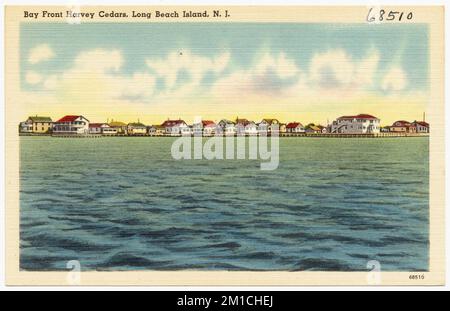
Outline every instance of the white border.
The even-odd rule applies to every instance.
[[[36,286],[32,287],[16,286],[5,286],[5,160],[5,133],[0,137],[0,145],[2,152],[2,160],[0,166],[0,172],[3,178],[3,182],[0,191],[0,216],[1,220],[0,231],[0,290],[4,291],[23,290],[31,291],[42,290],[51,290],[70,291],[91,290],[128,291],[133,290],[174,291],[178,290],[211,291],[241,290],[246,291],[295,291],[299,290],[308,291],[316,290],[331,291],[335,290],[378,291],[396,290],[421,291],[445,291],[450,290],[450,247],[446,247],[446,286],[385,286],[381,287],[371,286],[247,286],[193,286],[89,286],[74,287],[60,286]],[[64,5],[69,4],[92,5],[181,5],[299,5],[365,5],[369,6],[376,5],[445,5],[444,1],[431,0],[423,1],[392,0],[388,1],[332,1],[318,0],[314,1],[288,0],[275,1],[271,0],[251,1],[230,0],[226,1],[210,1],[192,0],[188,2],[180,0],[173,0],[169,1],[161,0],[134,0],[130,1],[116,0],[101,1],[97,0],[46,0],[42,1],[34,0],[25,1],[21,0],[4,0],[0,10],[0,20],[4,21],[4,5]],[[1,100],[0,120],[1,124],[5,124],[5,90],[4,67],[5,63],[4,48],[4,22],[0,24],[0,31],[2,35],[1,64],[1,84],[0,88]],[[450,129],[450,110],[446,100],[445,119],[445,137],[449,137]],[[450,222],[450,213],[448,201],[445,200],[446,241],[450,241],[448,226]],[[450,181],[449,172],[446,168],[445,184],[446,194],[450,192]],[[446,166],[450,163],[449,145],[446,140],[445,152]],[[449,41],[450,28],[446,22],[445,27],[445,46]],[[445,78],[449,72],[449,63],[445,61]],[[445,21],[449,18],[450,14],[446,7],[445,14]],[[449,85],[445,82],[445,94],[448,94]],[[445,59],[449,59],[447,48],[445,54]]]

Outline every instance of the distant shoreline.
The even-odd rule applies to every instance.
[[[325,133],[279,133],[278,137],[295,138],[344,138],[385,138],[408,137],[429,137],[429,133],[403,133],[388,132],[384,133],[360,134]],[[26,136],[33,137],[37,136],[42,137],[42,136],[60,138],[93,138],[116,137],[150,137],[154,138],[179,137],[195,137],[191,135],[118,135],[85,134],[55,134],[33,133],[19,133],[19,136]],[[264,136],[262,135],[217,135],[219,136],[211,135],[204,135],[203,138],[220,137],[253,137]],[[267,136],[271,136],[269,133]]]

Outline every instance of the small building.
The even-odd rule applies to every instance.
[[[256,123],[253,121],[249,121],[247,125],[245,127],[245,134],[249,136],[254,136],[258,134],[258,129]]]
[[[164,136],[165,134],[165,127],[164,127],[160,125],[153,125],[153,126],[155,130],[155,135],[158,136]]]
[[[331,133],[354,134],[359,134],[380,133],[380,119],[368,114],[359,114],[352,116],[343,116],[338,118],[332,122],[331,129]]]
[[[320,133],[325,133],[323,134],[327,133],[327,127],[323,126],[319,124],[320,125],[315,125],[320,129]]]
[[[32,124],[27,123],[27,121],[24,121],[19,123],[19,133],[32,133]]]
[[[154,125],[149,125],[151,126],[147,126],[147,134],[150,136],[156,136],[156,129]]]
[[[147,134],[147,129],[146,125],[138,121],[139,122],[134,122],[128,123],[127,128],[127,135],[132,136],[143,136]]]
[[[35,115],[37,116],[29,116],[27,120],[21,123],[22,124],[21,126],[22,132],[35,133],[50,133],[52,130],[53,126],[53,122],[51,118],[43,116],[39,116]]]
[[[165,128],[163,126],[159,125],[150,125],[152,126],[147,126],[147,134],[151,136],[164,136],[165,132]]]
[[[236,134],[240,136],[244,136],[246,135],[245,130],[246,126],[250,123],[248,120],[243,118],[241,119],[237,117],[235,121],[235,124]]]
[[[201,122],[194,123],[192,128],[194,136],[210,136],[214,135],[216,129],[216,125],[214,121],[210,120],[201,120]]]
[[[105,127],[103,127],[102,130],[102,135],[105,136],[113,136],[117,135],[117,129],[115,128],[113,128],[109,126]]]
[[[185,127],[181,127],[180,129],[182,137],[183,136],[191,136],[193,133],[193,127],[192,125],[188,125]]]
[[[236,134],[236,124],[232,121],[226,119],[222,119],[218,124],[217,131],[222,134],[228,136],[232,136]]]
[[[416,126],[409,122],[404,120],[398,120],[400,121],[395,121],[389,129],[390,129],[390,132],[403,133],[416,133]]]
[[[178,136],[182,135],[183,132],[186,132],[186,128],[188,128],[188,126],[185,121],[180,119],[176,120],[172,120],[168,119],[161,124],[161,126],[165,128],[165,134],[168,135],[174,136]]]
[[[236,132],[237,135],[242,136],[253,136],[258,134],[258,129],[256,124],[254,121],[250,121],[246,119],[242,119],[236,118],[235,126]]]
[[[111,120],[113,121],[109,122],[109,126],[114,129],[115,129],[118,135],[127,135],[127,124],[123,122],[119,121],[115,121]]]
[[[416,127],[416,132],[419,133],[429,133],[429,124],[427,122],[423,121],[415,121],[411,124]]]
[[[106,123],[90,123],[89,126],[89,133],[92,134],[97,134],[101,135],[103,133],[103,129],[106,128],[110,128],[110,126]],[[117,131],[116,132],[117,134]]]
[[[299,122],[291,122],[286,125],[286,132],[289,133],[304,133],[305,131],[305,129],[303,125]]]
[[[322,128],[317,125],[313,124],[310,124],[305,127],[305,132],[308,133],[318,134],[322,133]]]
[[[67,115],[57,121],[53,125],[53,134],[57,134],[76,135],[89,134],[89,120],[81,115]]]
[[[259,123],[257,125],[258,127],[258,131],[260,134],[265,133],[270,133],[274,130],[277,129],[277,131],[280,131],[280,122],[276,119],[264,119]]]

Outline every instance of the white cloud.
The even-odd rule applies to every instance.
[[[149,74],[145,73],[135,73],[129,78],[124,78],[120,80],[121,88],[121,97],[127,96],[131,98],[142,98],[149,97],[153,92],[156,81],[155,77]]]
[[[386,73],[381,82],[381,88],[385,91],[399,91],[404,90],[407,84],[407,80],[406,76],[404,72],[401,68],[397,67],[393,67]]]
[[[29,63],[34,64],[40,63],[40,62],[48,60],[54,57],[55,54],[48,44],[41,44],[37,46],[30,50],[28,59]]]
[[[375,81],[375,75],[378,69],[379,59],[380,59],[379,52],[375,50],[371,50],[364,59],[356,63],[354,82],[359,85],[365,87],[369,87],[373,85]]]
[[[342,49],[327,51],[315,54],[309,61],[308,70],[298,67],[296,60],[282,52],[277,54],[263,53],[246,67],[238,67],[231,63],[230,54],[226,52],[210,57],[196,55],[190,51],[172,52],[163,57],[145,59],[145,66],[138,71],[129,73],[122,70],[125,62],[121,50],[96,49],[83,52],[76,56],[71,67],[61,73],[45,75],[34,72],[28,72],[25,78],[28,83],[42,86],[45,95],[53,96],[55,102],[64,102],[62,106],[73,113],[83,109],[99,115],[114,114],[123,111],[132,115],[176,113],[177,117],[196,112],[209,114],[213,110],[216,114],[220,109],[223,115],[244,107],[269,114],[273,111],[293,111],[301,107],[306,110],[329,109],[329,103],[341,103],[330,107],[341,110],[344,104],[360,103],[363,97],[365,102],[373,96],[383,95],[374,93],[374,85],[386,91],[403,89],[406,85],[406,76],[400,68],[389,71],[381,82],[375,79],[379,76],[379,52],[373,49],[368,51],[364,57],[356,59]],[[207,86],[202,83],[207,75],[212,72],[216,75],[211,84]],[[165,87],[156,89],[158,79],[165,80]]]
[[[357,60],[352,58],[345,50],[339,49],[332,50],[314,55],[310,62],[309,75],[309,80],[312,87],[316,87],[324,89],[346,89],[356,91],[370,87],[374,84],[375,76],[378,69],[379,59],[379,55],[378,51],[371,49],[364,58]]]
[[[33,71],[28,71],[25,76],[25,79],[28,84],[34,85],[39,84],[42,80],[43,79],[41,75]]]
[[[355,71],[355,66],[348,54],[343,50],[334,50],[314,55],[311,60],[309,70],[310,80],[313,84],[323,88],[331,88],[340,87],[348,85],[352,82]]]
[[[57,87],[58,83],[58,76],[56,75],[52,75],[50,76],[44,80],[43,85],[43,87],[47,90],[53,90]]]
[[[282,94],[288,87],[300,79],[302,72],[293,59],[288,58],[283,52],[275,56],[268,53],[264,53],[247,69],[242,69],[236,70],[230,74],[216,81],[212,89],[212,94],[221,94],[226,96],[230,96],[234,98],[240,98],[253,95],[255,94],[259,96],[267,95]]]
[[[255,71],[258,75],[262,75],[267,74],[268,71],[273,71],[279,78],[283,79],[295,77],[299,73],[299,69],[296,64],[294,60],[290,59],[283,53],[279,53],[278,56],[274,57],[266,52],[257,63],[255,67]]]
[[[123,66],[123,57],[121,51],[117,50],[110,50],[96,49],[80,53],[74,60],[73,66],[58,75],[54,74],[44,78],[41,76],[39,82],[43,81],[43,88],[48,91],[52,91],[59,96],[63,96],[65,101],[70,101],[74,103],[78,101],[88,102],[102,102],[102,105],[106,105],[119,99],[125,102],[133,102],[137,101],[144,102],[148,100],[154,91],[155,81],[155,77],[149,73],[137,72],[130,75],[117,73]],[[37,81],[35,77],[33,81]]]
[[[102,49],[97,49],[93,50],[80,53],[76,58],[74,62],[74,68],[83,71],[85,70],[99,72],[104,72],[109,70],[114,71],[118,71],[123,64],[123,60],[122,53],[118,50],[112,50],[110,51]]]
[[[230,54],[226,52],[212,58],[196,55],[187,50],[188,51],[174,52],[168,54],[166,58],[154,59],[146,59],[146,64],[156,75],[156,76],[164,79],[166,85],[169,89],[174,87],[181,72],[184,71],[188,74],[190,87],[193,88],[199,85],[202,79],[207,72],[211,71],[215,73],[220,73],[225,69],[229,62]]]

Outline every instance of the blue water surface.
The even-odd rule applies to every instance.
[[[20,137],[20,267],[24,270],[65,270],[68,260],[79,260],[82,270],[261,270],[367,271],[367,261],[378,260],[384,271],[428,271],[429,234],[428,141],[427,137],[363,139],[309,138],[280,138],[280,163],[278,169],[271,171],[260,171],[260,160],[205,160],[177,161],[172,159],[170,151],[174,138],[140,137],[116,137],[92,139],[39,137]]]

